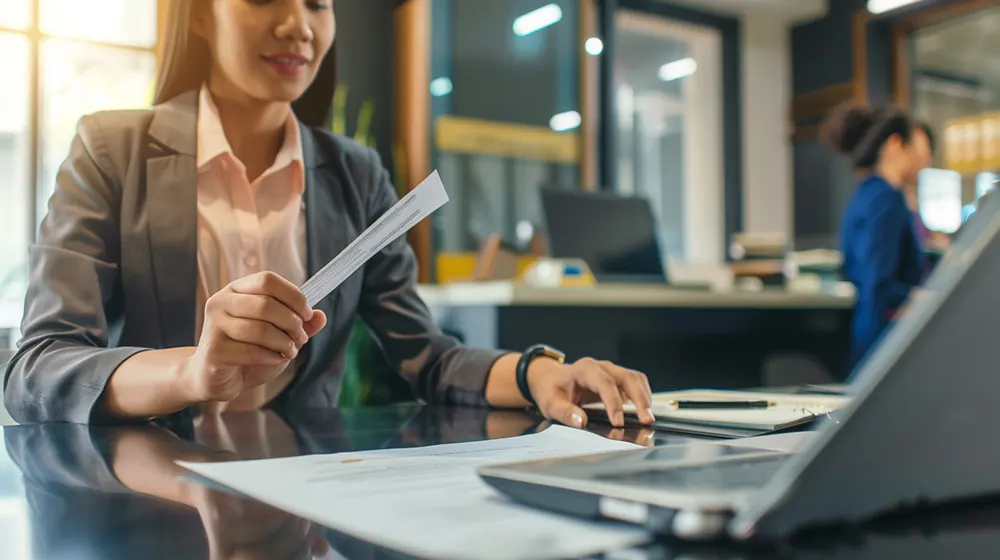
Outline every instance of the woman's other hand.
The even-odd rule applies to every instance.
[[[326,316],[320,311],[311,309],[299,288],[273,272],[261,272],[235,281],[210,297],[206,303],[203,326],[198,346],[183,370],[183,383],[195,402],[228,402],[234,400],[245,390],[268,382],[279,376],[296,357],[304,345],[326,325]]]
[[[585,358],[570,364],[561,364],[552,359],[540,358],[533,361],[528,370],[527,378],[530,391],[540,410],[546,417],[574,427],[582,428],[586,426],[587,417],[580,405],[595,402],[603,402],[612,425],[618,427],[624,427],[624,404],[630,401],[636,406],[638,418],[643,424],[652,424],[655,420],[651,409],[652,393],[647,377],[643,374],[608,362]]]

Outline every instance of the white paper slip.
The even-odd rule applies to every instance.
[[[518,505],[492,489],[477,476],[476,468],[484,464],[638,449],[636,445],[609,440],[590,433],[563,427],[551,427],[543,433],[504,439],[397,450],[384,450],[225,463],[178,463],[193,472],[267,504],[362,540],[420,557],[496,559],[577,557],[644,544],[649,539],[645,531],[636,527],[579,520]]]
[[[301,286],[309,306],[313,307],[322,300],[354,273],[373,256],[446,203],[449,199],[437,171],[434,172],[387,211],[316,274]]]

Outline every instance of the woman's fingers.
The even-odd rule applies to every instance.
[[[609,362],[600,362],[590,359],[583,359],[568,366],[574,394],[579,394],[581,389],[587,393],[592,393],[604,404],[608,418],[613,427],[624,427],[624,403],[631,401],[635,405],[638,419],[645,424],[652,424],[655,420],[651,409],[652,395],[647,378],[641,373],[618,366]],[[577,425],[569,419],[569,415],[576,410],[583,412],[575,403],[580,399],[570,398],[566,391],[559,391],[554,399],[559,400],[548,407],[552,411],[544,410],[549,416],[571,425]]]
[[[306,298],[299,288],[276,273],[270,272],[261,272],[232,282],[229,287],[233,292],[245,294],[268,296],[272,297],[288,307],[304,321],[308,321],[312,316],[312,309],[308,306]]]
[[[564,393],[559,392],[542,406],[542,413],[548,418],[561,422],[562,424],[576,428],[584,428],[587,424],[587,417],[582,408],[572,401],[564,394]]]
[[[226,312],[231,316],[244,319],[264,321],[271,324],[285,332],[300,347],[308,342],[309,336],[304,328],[304,322],[301,317],[285,305],[272,296],[265,296],[234,293],[226,300]]]
[[[258,345],[230,340],[222,344],[217,354],[221,362],[233,366],[276,366],[288,362],[288,358],[279,353]]]
[[[624,400],[632,402],[635,406],[639,420],[647,424],[654,422],[655,418],[652,411],[652,392],[646,376],[639,372],[622,367],[606,361],[602,361],[598,364],[614,379]]]
[[[575,380],[577,384],[597,394],[605,406],[606,412],[609,420],[614,427],[624,427],[624,404],[617,380],[597,362],[588,358],[577,362],[570,367],[579,372],[576,376]]]
[[[326,326],[327,320],[325,313],[319,310],[314,310],[312,313],[312,317],[304,323],[304,329],[307,336],[311,338],[317,334]]]
[[[643,423],[650,424],[656,420],[652,412],[652,394],[646,376],[638,372],[624,368],[608,362],[601,362],[601,367],[615,379],[621,390],[636,407],[638,417]]]
[[[258,346],[284,356],[288,360],[294,359],[298,355],[299,347],[286,333],[272,324],[264,321],[239,318],[228,314],[219,321],[218,326],[227,337],[234,341]]]

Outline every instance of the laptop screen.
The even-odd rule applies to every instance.
[[[803,524],[862,518],[892,511],[904,504],[933,503],[1000,493],[1000,448],[989,439],[1000,427],[1000,376],[996,373],[1000,347],[996,341],[1000,326],[1000,297],[996,294],[1000,276],[1000,197],[988,195],[923,288],[912,297],[909,307],[857,373],[855,398],[836,422],[827,422],[818,437],[767,486],[766,497],[734,521],[735,532],[781,533]]]
[[[656,232],[655,220],[649,203],[646,199],[635,197],[624,197],[609,193],[547,190],[542,193],[543,208],[550,241],[552,256],[556,258],[580,258],[587,263],[595,277],[665,281],[666,276]]]

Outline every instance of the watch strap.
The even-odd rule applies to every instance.
[[[529,366],[534,359],[541,357],[545,357],[554,359],[563,364],[565,360],[565,354],[547,345],[539,344],[526,349],[517,363],[515,376],[518,388],[522,396],[533,406],[538,406],[531,392],[527,377]]]

